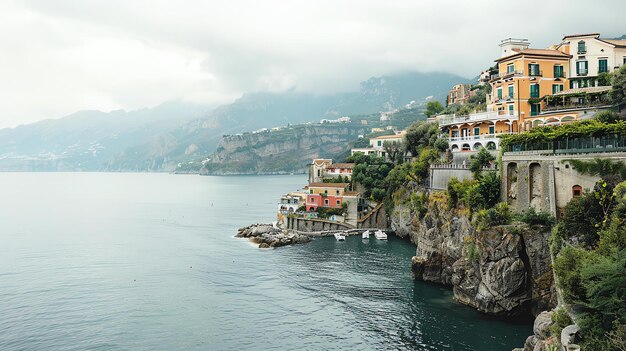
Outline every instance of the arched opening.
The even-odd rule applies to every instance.
[[[554,118],[549,118],[545,121],[545,125],[556,125],[560,124],[560,121],[556,118],[552,117]]]
[[[472,148],[472,149],[476,151],[480,150],[483,146],[482,145],[480,142],[475,142]]]
[[[540,127],[543,123],[543,121],[539,119],[532,121],[533,125],[533,129],[535,127]]]
[[[542,210],[543,187],[541,173],[541,164],[534,162],[530,164],[529,171],[529,192],[530,206],[535,208],[537,210]]]
[[[470,150],[470,145],[468,144],[463,144],[462,147],[462,151],[470,151],[471,149]]]
[[[561,118],[561,123],[566,123],[575,121],[577,119],[573,116],[563,116],[565,117]]]
[[[459,146],[457,144],[453,144],[451,148],[452,151],[454,152],[459,151]]]
[[[572,194],[573,198],[576,198],[582,196],[583,192],[583,190],[581,186],[579,185],[574,185],[572,188]]]
[[[496,150],[496,146],[495,142],[491,141],[489,141],[488,143],[487,141],[486,148],[489,150]]]

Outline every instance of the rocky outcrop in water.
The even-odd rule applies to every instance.
[[[308,243],[310,239],[308,236],[296,233],[285,231],[270,224],[255,224],[247,227],[240,228],[235,236],[237,237],[248,238],[254,243],[259,244],[259,248],[268,248],[277,247],[294,244]]]
[[[416,254],[412,260],[412,271],[415,279],[453,286],[455,299],[488,314],[499,316],[516,316],[531,313],[536,316],[540,311],[553,308],[557,304],[548,244],[549,228],[539,227],[531,228],[524,224],[493,227],[480,232],[472,225],[468,211],[448,208],[444,197],[439,194],[430,194],[427,209],[422,215],[411,210],[409,201],[406,205],[398,200],[391,215],[392,229],[400,235],[408,236],[416,246]],[[411,221],[407,221],[407,212],[411,214]]]

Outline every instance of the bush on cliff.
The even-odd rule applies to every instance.
[[[483,167],[490,166],[493,161],[495,161],[495,157],[485,148],[483,146],[477,154],[471,156],[469,166],[469,168],[473,175],[475,179],[480,179],[482,174]]]
[[[556,220],[549,212],[543,211],[537,212],[534,207],[530,207],[530,208],[523,212],[516,215],[515,219],[519,221],[527,224],[531,226],[541,225],[546,226],[551,226],[555,224]]]
[[[494,172],[489,172],[478,180],[465,180],[461,181],[453,177],[448,184],[447,190],[448,200],[448,206],[450,209],[458,207],[461,203],[466,208],[474,211],[495,206],[498,202],[500,197],[500,181],[498,175]]]
[[[474,224],[476,228],[480,231],[494,226],[501,225],[510,224],[512,216],[510,209],[507,203],[502,202],[488,209],[484,209],[477,212],[474,218]]]
[[[565,302],[576,306],[577,321],[583,338],[582,349],[623,350],[626,338],[626,229],[624,229],[626,218],[626,181],[614,187],[601,179],[592,192],[581,198],[572,200],[566,208],[564,219],[553,231],[566,244],[555,258],[554,268]],[[571,240],[571,235],[593,239],[581,241],[582,247]],[[594,235],[584,233],[590,230]]]

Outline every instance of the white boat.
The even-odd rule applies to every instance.
[[[344,235],[341,233],[335,233],[334,235],[337,241],[345,241],[346,239],[345,235]]]
[[[370,235],[370,231],[368,230],[366,230],[366,231],[362,233],[362,238],[365,239],[369,239]]]
[[[380,240],[387,240],[387,234],[380,230],[377,230],[375,233],[375,237]]]

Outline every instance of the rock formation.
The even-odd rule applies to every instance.
[[[427,211],[420,219],[416,213],[411,214],[410,226],[406,223],[407,212],[412,212],[407,205],[400,204],[395,206],[391,217],[392,229],[400,236],[407,235],[416,246],[416,254],[412,260],[413,275],[415,279],[439,283],[452,286],[455,299],[488,314],[499,316],[537,315],[541,311],[555,307],[556,298],[548,244],[549,228],[539,227],[531,228],[524,224],[519,224],[495,227],[478,232],[471,222],[468,211],[449,209],[443,198],[430,194]]]
[[[277,247],[294,244],[308,243],[310,239],[308,236],[300,234],[287,232],[270,224],[255,224],[247,227],[240,228],[235,236],[238,237],[248,238],[254,243],[259,244],[259,248],[268,248]]]

